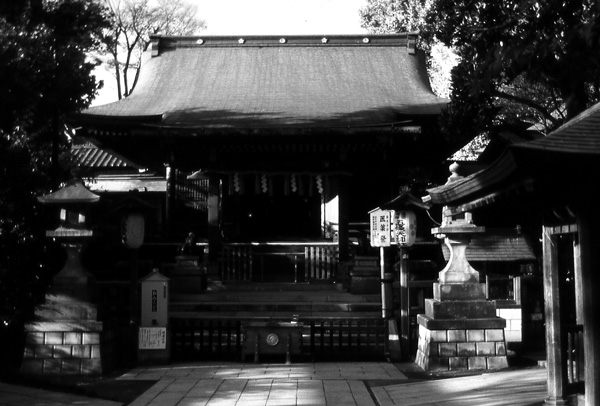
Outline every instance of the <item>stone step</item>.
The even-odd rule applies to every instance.
[[[344,289],[341,283],[328,282],[296,283],[266,283],[244,282],[228,282],[224,283],[219,281],[208,280],[208,291],[242,291],[246,292],[253,291],[261,292],[268,291],[336,291],[343,292]]]
[[[344,303],[322,302],[293,302],[288,301],[279,303],[273,302],[174,302],[170,304],[170,312],[252,312],[256,313],[261,312],[274,312],[283,311],[295,313],[302,312],[376,312],[381,310],[381,303]]]
[[[306,312],[289,312],[284,311],[264,312],[259,313],[253,312],[185,312],[170,311],[169,314],[170,319],[175,319],[192,320],[196,319],[201,320],[213,320],[216,322],[225,320],[260,321],[290,321],[296,318],[301,322],[308,323],[313,320],[329,320],[333,321],[338,320],[376,320],[382,317],[381,312]]]
[[[230,292],[208,292],[200,294],[187,294],[173,293],[171,296],[171,302],[230,302],[234,303],[249,302],[324,302],[347,303],[376,303],[381,302],[381,296],[375,294],[371,295],[363,294],[353,294],[345,292],[331,291],[320,291],[312,292],[308,291],[248,292],[244,291]]]

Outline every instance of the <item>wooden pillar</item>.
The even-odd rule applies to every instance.
[[[404,247],[400,247],[400,265],[399,274],[400,290],[399,294],[400,302],[400,338],[401,356],[404,360],[408,358],[410,347],[410,333],[409,306],[408,265],[408,248]]]
[[[563,345],[564,337],[561,319],[561,305],[559,283],[558,254],[558,249],[556,239],[552,234],[552,228],[544,226],[542,231],[543,237],[543,264],[545,307],[546,329],[546,346],[548,367],[548,396],[546,403],[552,405],[567,405],[566,398],[566,390],[567,378],[566,363],[564,357]]]
[[[173,224],[173,203],[175,192],[175,169],[169,164],[165,164],[166,172],[166,184],[165,207],[165,222],[167,235],[171,237]]]
[[[350,204],[349,199],[348,186],[349,182],[347,176],[342,175],[338,177],[338,223],[339,258],[340,262],[345,262],[349,260],[349,220],[348,209]]]
[[[338,269],[336,277],[337,281],[345,281],[349,280],[350,258],[350,252],[349,248],[350,244],[349,235],[349,209],[350,205],[349,198],[349,177],[347,176],[341,175],[337,177],[338,201]]]
[[[220,213],[221,199],[221,192],[220,179],[214,175],[210,175],[208,185],[208,200],[207,204],[208,208],[207,224],[208,244],[208,265],[207,274],[208,278],[214,279],[218,277],[218,260],[221,247]]]
[[[597,207],[589,204],[577,211],[581,264],[581,271],[582,281],[581,285],[582,317],[584,344],[585,368],[585,406],[594,406],[600,404],[600,321],[598,317],[598,309],[600,309],[600,300],[598,292],[600,292],[600,235],[598,231],[600,224],[600,213]]]

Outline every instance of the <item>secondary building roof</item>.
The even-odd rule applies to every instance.
[[[597,188],[588,176],[600,170],[600,103],[593,106],[547,136],[533,141],[511,145],[502,156],[486,169],[454,182],[428,190],[431,203],[456,206],[450,210],[455,213],[467,211],[486,206],[499,200],[518,195],[534,194],[547,204],[565,201],[574,197],[586,198],[595,196]]]
[[[448,101],[435,95],[430,88],[423,54],[414,50],[414,36],[402,34],[379,36],[324,36],[178,37],[155,36],[145,56],[138,85],[130,96],[114,103],[90,108],[78,117],[79,122],[113,122],[119,119],[164,127],[215,129],[263,128],[380,126],[398,124],[408,117],[436,115]]]
[[[491,229],[487,234],[477,235],[473,236],[469,245],[466,251],[466,257],[469,262],[529,262],[537,260],[532,247],[526,236],[519,234],[514,231],[500,230],[495,230]],[[448,247],[444,243],[441,246],[445,261],[450,260],[450,252]]]

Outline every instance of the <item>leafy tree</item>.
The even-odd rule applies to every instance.
[[[2,341],[5,332],[18,326],[32,314],[34,306],[43,298],[44,287],[49,275],[44,259],[47,241],[43,235],[44,221],[35,198],[47,192],[67,176],[67,167],[61,168],[59,157],[69,147],[64,125],[66,116],[88,106],[99,86],[90,74],[96,63],[87,57],[87,52],[100,46],[102,30],[107,27],[103,8],[91,0],[20,0],[0,3],[0,110],[0,195],[0,348],[4,348]]]
[[[430,43],[439,41],[457,50],[461,63],[453,70],[451,103],[443,118],[447,134],[452,134],[459,145],[481,133],[491,131],[499,126],[518,131],[533,124],[543,124],[548,132],[577,114],[599,99],[600,61],[600,4],[595,0],[539,0],[535,1],[511,0],[436,0],[426,18],[424,39]]]
[[[410,32],[417,31],[421,29],[424,23],[425,16],[427,12],[434,0],[368,0],[367,5],[359,10],[359,14],[361,19],[361,27],[368,29],[371,33],[380,34]]]
[[[381,34],[415,32],[423,29],[425,24],[425,17],[435,0],[368,0],[367,5],[359,10],[359,14],[361,21],[361,27],[368,29],[370,33]],[[452,49],[444,46],[440,43],[424,43],[419,40],[418,46],[426,50],[428,54],[428,70],[430,82],[433,90],[440,97],[449,97],[450,85],[450,71],[457,62],[457,58]]]
[[[155,3],[148,0],[104,0],[110,9],[112,26],[107,35],[107,41],[108,49],[111,59],[107,62],[113,71],[116,79],[118,98],[126,97],[133,91],[136,86],[142,64],[142,54],[148,48],[151,34],[176,35],[191,35],[196,34],[205,28],[205,22],[197,17],[197,6],[184,0],[159,0]],[[133,73],[133,80],[129,77]]]

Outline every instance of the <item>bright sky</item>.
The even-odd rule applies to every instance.
[[[358,9],[367,4],[367,0],[197,0],[200,18],[206,21],[208,29],[202,32],[208,35],[252,35],[339,34],[359,34],[367,32],[360,25]]]
[[[199,35],[299,35],[364,34],[366,30],[360,27],[359,9],[367,4],[367,0],[194,0],[198,6],[199,17],[206,22],[208,28]],[[92,105],[98,105],[116,101],[116,86],[114,76],[102,68],[98,68],[95,73],[99,79],[104,80],[104,86]]]

